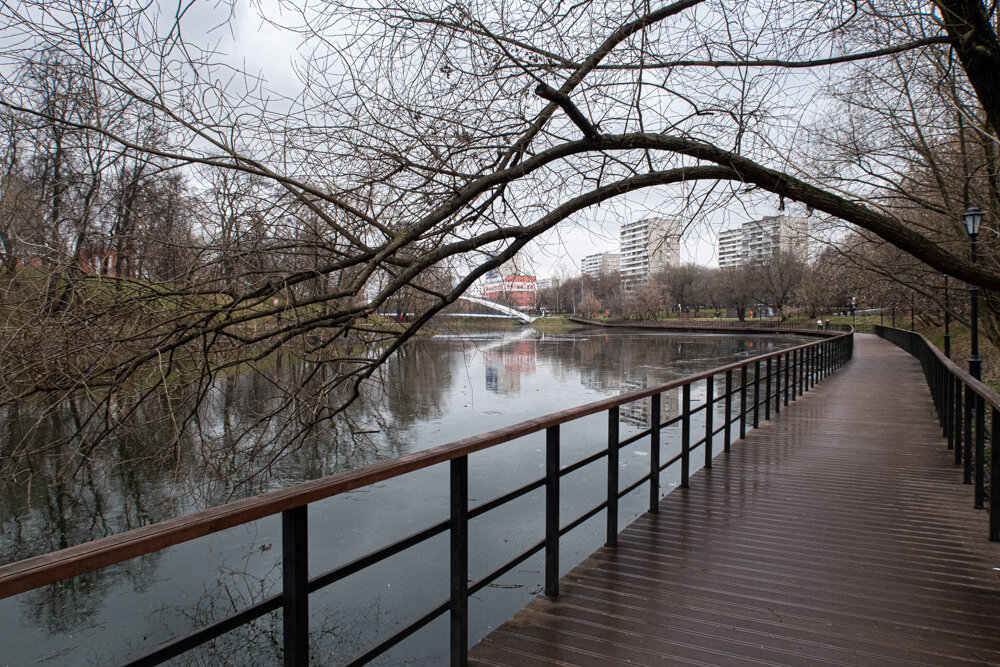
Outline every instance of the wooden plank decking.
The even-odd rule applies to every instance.
[[[731,454],[717,456],[713,470],[692,476],[691,489],[674,491],[661,502],[659,515],[646,514],[621,533],[618,550],[601,549],[563,577],[558,599],[539,597],[472,649],[469,663],[482,665],[749,664],[815,665],[822,664],[1000,664],[1000,544],[987,542],[987,513],[972,509],[972,487],[961,484],[961,472],[948,452],[918,363],[898,348],[873,336],[858,335],[853,361],[734,447]]]

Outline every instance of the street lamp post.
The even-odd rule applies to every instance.
[[[978,287],[970,283],[969,288],[971,303],[971,355],[968,361],[970,374],[977,380],[981,378],[981,360],[978,353]],[[971,259],[972,263],[976,264],[976,240],[983,217],[983,211],[976,207],[970,207],[963,215],[965,226],[970,239]]]
[[[949,312],[950,308],[949,301],[948,278],[948,274],[942,274],[944,278],[944,348],[945,356],[950,359],[951,354],[950,335],[950,316]]]

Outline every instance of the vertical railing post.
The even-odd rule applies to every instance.
[[[770,420],[771,416],[771,402],[772,380],[772,358],[768,357],[766,361],[765,395],[764,407],[765,411],[765,421]]]
[[[546,493],[545,540],[545,595],[551,597],[558,596],[559,584],[560,496],[560,426],[556,425],[546,428],[546,472],[545,485]]]
[[[287,667],[309,665],[308,570],[307,506],[304,505],[282,512],[282,578],[283,640],[283,664]]]
[[[991,412],[991,455],[990,459],[991,475],[991,486],[989,502],[990,511],[989,518],[989,540],[994,541],[1000,541],[1000,411],[992,407]]]
[[[954,384],[949,370],[945,367],[944,371],[945,375],[943,385],[943,400],[942,411],[945,417],[944,422],[945,435],[947,438],[947,446],[950,451],[954,448],[954,440],[953,417],[954,411],[952,402],[953,398]]]
[[[790,377],[791,353],[785,352],[784,375],[784,394],[783,401],[786,408],[789,404],[790,398]]]
[[[961,379],[957,376],[953,376],[953,387],[954,409],[953,415],[955,454],[954,461],[956,465],[960,465],[962,461],[963,445],[963,422],[962,418],[963,408],[963,385]]]
[[[710,470],[712,466],[713,450],[714,409],[714,376],[710,376],[706,381],[706,394],[705,435],[705,460],[704,467]]]
[[[973,452],[974,441],[972,426],[974,403],[972,388],[967,385],[965,386],[964,407],[964,431],[965,435],[964,442],[963,483],[968,484],[972,484],[972,468],[973,462],[972,458]]]
[[[806,362],[807,350],[805,349],[799,350],[798,371],[799,380],[798,382],[799,396],[803,396],[805,391]]]
[[[733,384],[732,369],[726,370],[725,381],[725,391],[724,410],[725,414],[724,445],[724,452],[729,453],[731,449],[731,435],[732,413],[732,396]]]
[[[650,513],[658,513],[660,497],[660,462],[661,410],[661,394],[657,393],[650,397],[651,428],[650,437],[650,474],[649,509]]]
[[[608,462],[607,475],[607,516],[606,547],[617,548],[618,520],[619,461],[619,406],[608,409],[608,427],[607,458]]]
[[[747,383],[748,368],[747,364],[741,367],[740,382],[740,409],[739,432],[739,438],[744,439],[746,435],[747,407],[747,397],[748,381]]]
[[[798,351],[794,349],[791,353],[791,378],[790,382],[791,392],[791,401],[796,401],[798,389],[797,387],[798,361]]]
[[[935,358],[930,358],[930,372],[925,371],[925,375],[931,391],[932,398],[939,422],[939,426],[942,430],[942,435],[944,435],[943,426],[943,414],[941,410],[941,406],[942,402],[940,392],[940,369]]]
[[[774,402],[774,410],[775,414],[780,414],[781,405],[782,383],[782,355],[775,356],[775,386],[776,388]]]
[[[985,401],[977,392],[974,396],[975,422],[975,445],[974,496],[974,508],[983,510],[985,498]]]
[[[450,519],[450,649],[452,667],[464,667],[468,661],[468,489],[468,456],[461,456],[450,461],[450,502],[451,506]]]
[[[690,407],[691,387],[690,383],[683,385],[682,392],[682,430],[681,453],[681,480],[680,487],[685,488],[689,487],[690,464]]]
[[[760,372],[760,361],[756,360],[754,363],[754,391],[753,420],[753,427],[756,429],[759,425],[759,411],[760,405],[759,394],[760,384],[759,380]]]

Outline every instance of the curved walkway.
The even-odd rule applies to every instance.
[[[961,484],[961,472],[946,447],[919,364],[896,346],[869,335],[856,335],[854,360],[717,459],[712,470],[692,475],[691,489],[674,491],[662,500],[659,515],[646,514],[621,533],[618,550],[602,548],[562,578],[558,599],[539,597],[472,649],[469,663],[485,665],[645,665],[1000,664],[1000,544],[987,542],[987,513],[972,509],[972,487]]]

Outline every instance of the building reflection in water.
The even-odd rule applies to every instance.
[[[483,350],[483,355],[485,370],[485,386],[488,391],[499,393],[519,393],[521,388],[521,375],[532,375],[536,370],[536,357],[537,353],[536,340],[532,338],[525,338],[508,343],[501,346]]]
[[[731,362],[735,358],[777,350],[776,341],[765,338],[693,335],[591,335],[585,336],[566,335],[557,337],[524,336],[479,348],[483,361],[486,390],[493,393],[514,395],[521,393],[522,377],[535,374],[538,363],[550,364],[578,374],[580,384],[586,389],[602,394],[612,393],[625,394],[668,382],[705,369]],[[650,400],[644,399],[620,407],[621,421],[644,429],[650,427]],[[679,415],[680,409],[681,389],[663,392],[661,417],[665,421]],[[692,400],[704,400],[705,384],[697,383],[693,388]],[[717,381],[716,396],[725,390]]]

